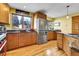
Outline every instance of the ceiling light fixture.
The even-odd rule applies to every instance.
[[[67,7],[66,5],[67,10],[67,14],[66,18],[69,19],[69,6],[70,8],[69,4]]]
[[[24,6],[24,10],[26,7],[27,6]]]

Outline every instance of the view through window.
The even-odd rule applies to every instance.
[[[24,30],[30,30],[31,28],[31,17],[27,16],[15,15],[14,13],[12,16],[12,21],[13,29],[17,29]]]

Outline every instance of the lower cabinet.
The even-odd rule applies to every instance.
[[[60,33],[57,33],[57,46],[59,49],[63,49],[63,40],[64,34]]]
[[[34,32],[32,32],[30,38],[31,36],[30,44],[36,44],[37,42],[37,34]]]
[[[36,43],[36,41],[37,37],[36,39],[37,36],[35,32],[23,32],[21,33],[8,33],[7,36],[7,50],[10,50],[21,47],[31,45]]]
[[[48,40],[52,40],[56,39],[56,32],[50,31],[48,31],[48,36],[47,34]]]
[[[13,49],[18,48],[18,47],[19,43],[18,45],[19,41],[18,40],[19,36],[18,38],[18,33],[14,34],[16,33],[11,33],[7,34],[7,50],[9,50]]]
[[[26,45],[27,38],[25,38],[25,34],[27,33],[20,33],[19,36],[19,47],[22,47]],[[28,37],[27,34],[26,37]]]
[[[21,37],[22,37],[24,43],[23,42],[23,46],[31,45],[36,43],[36,33],[34,32],[29,32],[25,33],[22,33],[20,37]],[[20,40],[22,38],[19,39]],[[22,36],[22,34],[23,34],[23,35]],[[21,44],[20,43],[20,45],[21,45]],[[22,40],[21,40],[21,41],[22,41]]]
[[[71,48],[69,46],[69,42],[70,38],[66,36],[64,36],[63,43],[63,49],[68,56],[71,56]]]
[[[31,38],[32,40],[31,35],[33,33],[27,32],[28,33],[23,36],[25,40],[24,44],[26,45],[24,46],[29,45],[30,45],[32,41],[31,42]]]

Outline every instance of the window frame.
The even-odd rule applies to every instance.
[[[19,15],[19,16],[22,16],[22,19],[23,17],[30,17],[31,18],[31,22],[30,25],[31,25],[30,28],[31,29],[31,26],[32,26],[32,16],[29,16],[29,15],[22,15],[17,13],[11,13],[11,15]],[[24,24],[23,24],[24,19],[22,20],[22,29],[21,30],[23,30],[23,26]],[[12,24],[12,28],[14,29],[13,24]],[[11,23],[13,23],[11,22]],[[18,28],[19,29],[19,28]]]

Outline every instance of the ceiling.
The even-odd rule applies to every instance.
[[[67,14],[67,10],[66,6],[69,5],[70,5],[69,10],[69,14],[77,12],[79,12],[79,3],[8,3],[11,7],[16,8],[22,10],[31,12],[35,12],[40,11],[45,13],[45,15],[46,13],[48,17],[56,17],[54,18],[58,17],[61,17],[66,15]]]

